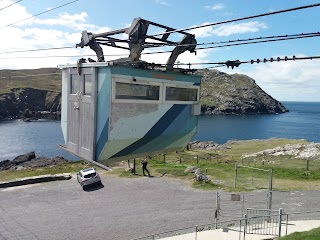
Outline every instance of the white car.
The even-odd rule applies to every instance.
[[[83,189],[88,186],[91,185],[95,184],[99,185],[101,184],[101,180],[99,175],[95,170],[94,168],[85,168],[87,169],[83,169],[77,173],[77,179],[80,184],[83,188]]]

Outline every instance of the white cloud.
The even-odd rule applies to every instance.
[[[101,27],[88,23],[88,15],[84,12],[74,14],[63,13],[54,18],[42,19],[37,18],[29,20],[0,29],[0,33],[10,37],[3,37],[1,41],[0,50],[0,64],[2,69],[40,68],[43,67],[55,67],[60,64],[76,62],[79,57],[62,57],[52,58],[48,56],[70,56],[86,54],[94,55],[94,53],[90,48],[76,49],[75,45],[81,41],[81,31],[86,30],[98,33],[110,31],[109,27]],[[1,27],[31,16],[26,9],[18,4],[11,5],[11,7],[1,11],[0,18]],[[33,52],[2,54],[6,52],[34,49],[62,47],[64,46],[74,46],[74,48],[59,50],[41,51]],[[13,3],[13,1],[4,0],[0,2],[0,8]],[[58,28],[47,27],[49,26],[57,26]],[[49,58],[41,58],[47,56]],[[61,29],[62,25],[65,28]]]
[[[320,101],[320,97],[319,93],[320,83],[319,79],[320,73],[319,64],[319,60],[298,60],[294,61],[285,61],[269,63],[261,63],[252,65],[249,70],[241,71],[241,69],[229,70],[226,72],[234,74],[235,70],[239,73],[245,74],[253,78],[260,87],[272,96],[278,100],[297,101]],[[296,54],[297,57],[302,55]]]
[[[18,4],[15,4],[1,11],[0,18],[0,28],[18,21],[31,17],[32,15],[27,12],[26,8]],[[12,1],[7,0],[4,0],[0,1],[0,8],[2,8],[9,5],[15,3]],[[15,26],[18,26],[29,25],[32,23],[32,19],[29,19],[15,24]],[[3,29],[0,30],[3,31]]]
[[[211,6],[207,6],[204,8],[216,11],[217,10],[221,10],[225,8],[225,5],[223,4],[215,4]]]
[[[37,19],[33,22],[41,25],[56,26],[61,26],[80,31],[85,30],[95,32],[103,30],[101,28],[87,22],[87,19],[88,15],[86,12],[82,12],[78,14],[74,14],[62,13],[57,16],[59,17],[48,19]],[[110,28],[105,28],[104,31],[110,31]]]
[[[262,29],[266,29],[268,28],[266,24],[256,21],[252,21],[254,22],[250,22],[235,24],[230,24],[221,26],[212,30],[212,34],[219,36],[229,36],[233,34],[238,34],[247,33],[258,32]]]
[[[217,27],[211,26],[200,28],[199,28],[189,31],[193,34],[195,34],[196,38],[202,38],[212,36],[229,36],[233,34],[242,34],[247,33],[258,32],[263,29],[267,29],[269,27],[264,23],[263,23],[256,21],[252,21],[250,22],[234,24],[235,23],[219,26]],[[201,26],[206,25],[211,23],[206,22],[206,23],[201,24]]]
[[[163,0],[156,0],[156,3],[160,5],[166,6],[170,6],[170,5],[167,1]]]

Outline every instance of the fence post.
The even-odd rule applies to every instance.
[[[306,164],[306,171],[309,171],[309,159],[307,159]]]
[[[282,223],[282,216],[283,212],[282,214],[282,208],[280,208],[279,211],[279,229],[278,236],[280,239],[281,235],[281,229],[282,225],[281,227]]]
[[[235,175],[234,184],[234,188],[236,188],[237,180],[237,164],[235,164]]]
[[[197,154],[197,165],[199,162],[199,156]]]
[[[136,175],[136,160],[134,157],[133,169],[134,170],[132,170],[134,175]]]
[[[244,234],[243,237],[244,235],[244,240],[245,240],[247,228],[247,214],[244,214],[245,221],[244,226]]]
[[[252,169],[252,180],[251,178],[252,188],[253,186],[253,167]]]
[[[197,240],[197,233],[198,229],[196,225],[195,238],[195,240]]]
[[[179,161],[180,165],[182,162],[182,156],[180,154]]]
[[[163,158],[164,163],[166,163],[166,153],[165,155],[164,153]]]
[[[268,209],[271,210],[272,208],[272,196],[273,182],[272,184],[273,178],[273,169],[270,169],[269,172],[269,192],[268,196],[269,200],[268,205]]]
[[[219,218],[220,204],[219,196],[219,192],[216,192],[216,207],[215,218],[218,219]]]

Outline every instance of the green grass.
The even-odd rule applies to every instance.
[[[0,171],[0,182],[12,180],[20,178],[30,177],[34,176],[51,174],[66,173],[75,173],[82,169],[87,164],[82,161],[76,161],[78,162],[74,162],[62,163],[55,166],[39,168],[30,169],[26,169],[17,171],[18,170],[12,170]]]
[[[304,232],[296,232],[286,236],[279,238],[282,240],[319,240],[320,238],[320,228],[317,228],[312,230]]]
[[[31,88],[43,90],[48,90],[56,92],[61,92],[61,70],[57,68],[44,68],[40,69],[36,69],[14,70],[0,70],[0,94],[10,93],[12,88]]]
[[[148,168],[152,176],[159,177],[165,176],[182,180],[194,188],[205,189],[215,189],[220,188],[226,191],[249,191],[255,189],[268,189],[269,185],[269,169],[273,169],[273,190],[320,190],[320,161],[309,161],[309,170],[306,169],[306,160],[297,159],[290,157],[265,157],[265,165],[260,164],[262,159],[258,158],[252,159],[241,159],[242,154],[254,153],[263,150],[294,143],[301,142],[305,143],[305,141],[299,140],[274,139],[264,141],[258,140],[242,141],[230,143],[231,148],[220,150],[206,151],[194,150],[168,154],[164,158],[164,155],[153,156],[149,161]],[[68,172],[76,172],[84,167],[84,162],[73,162],[47,168],[23,170],[19,171],[4,171],[0,172],[0,181],[3,181],[31,176],[49,174]],[[124,170],[128,167],[126,163],[121,164],[119,163],[115,164],[114,170],[105,174],[122,177],[135,178],[143,176],[140,161],[142,159],[136,159],[136,175]],[[211,182],[203,183],[205,182],[195,183],[195,173],[186,173],[185,170],[188,166],[195,166],[200,168],[202,173],[206,173],[211,180],[215,180],[222,184],[216,185]],[[234,190],[235,164],[241,165],[242,164],[267,170],[268,171],[259,171],[238,167],[238,175],[237,188]]]

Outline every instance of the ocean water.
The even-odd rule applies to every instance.
[[[289,111],[290,112],[284,114],[260,115],[224,115],[202,116],[200,117],[198,125],[198,130],[193,140],[211,140],[220,143],[224,143],[230,140],[239,140],[260,139],[279,138],[304,139],[315,142],[320,142],[320,103],[292,102],[282,102]]]
[[[62,150],[57,146],[64,143],[62,132],[59,121],[46,121],[26,122],[19,120],[9,120],[7,121],[0,121],[0,161],[5,160],[12,160],[17,156],[29,152],[34,151],[37,157],[44,156],[48,157],[61,156],[65,157],[66,159],[75,160],[78,158]]]
[[[239,116],[235,115],[222,116],[202,116],[199,118],[198,131],[192,140],[213,141],[220,143],[224,143],[230,140],[238,140],[259,139],[280,138],[305,139],[309,141],[320,142],[320,103],[285,102],[283,103],[290,112],[284,114]],[[33,151],[39,156],[53,157],[58,155],[74,161],[78,158],[59,149],[58,145],[64,143],[61,129],[59,121],[48,121],[26,122],[18,120],[12,120],[10,121],[0,121],[0,161],[8,159],[11,160],[18,155]]]

